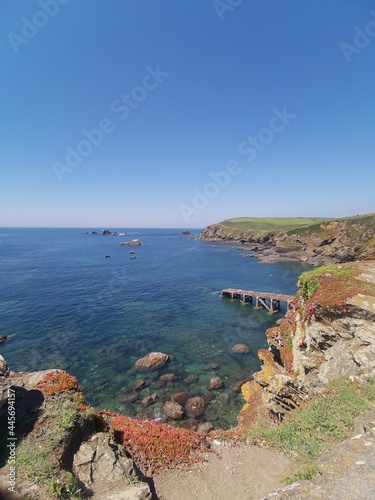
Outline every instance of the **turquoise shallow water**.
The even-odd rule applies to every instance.
[[[0,334],[11,335],[11,339],[0,346],[0,351],[14,371],[28,371],[59,367],[77,376],[88,402],[96,408],[106,408],[133,416],[140,415],[145,418],[161,418],[163,402],[176,392],[189,391],[192,396],[204,396],[207,400],[206,413],[199,419],[212,421],[215,428],[235,426],[237,414],[244,402],[231,388],[232,384],[260,368],[256,350],[266,347],[265,329],[274,325],[280,315],[270,316],[267,312],[220,297],[220,289],[230,287],[287,293],[295,293],[297,277],[307,267],[299,264],[261,264],[255,259],[243,258],[235,246],[203,242],[181,235],[180,230],[162,229],[116,229],[127,235],[114,237],[85,234],[86,229],[0,229]],[[165,352],[172,357],[171,362],[156,373],[140,374],[134,368],[135,361],[152,351]],[[127,398],[131,384],[140,377],[145,378],[148,384],[139,394],[140,398],[156,392],[160,400],[147,408],[142,407],[139,400],[130,404]],[[145,246],[135,247],[136,259],[129,259],[129,247],[120,247],[120,241],[136,238],[145,242]],[[207,383],[214,376],[219,376],[225,384],[223,389],[208,394]],[[232,353],[232,345],[243,342],[251,348],[249,354],[241,355]],[[160,387],[159,377],[166,373],[175,373],[174,381]],[[192,385],[183,382],[190,373],[198,378]],[[208,363],[218,363],[217,370],[203,370]]]

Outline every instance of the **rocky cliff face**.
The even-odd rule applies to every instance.
[[[323,391],[328,382],[341,377],[361,378],[375,375],[375,262],[327,266],[302,275],[300,281],[300,289],[296,297],[296,308],[288,313],[280,326],[266,330],[269,350],[261,350],[258,355],[263,362],[262,370],[254,375],[254,380],[245,384],[242,389],[246,403],[239,416],[239,425],[245,427],[262,417],[272,420],[282,419],[287,413]]]
[[[375,259],[375,215],[368,215],[335,220],[291,230],[283,233],[277,233],[261,231],[233,231],[220,224],[216,224],[206,227],[200,234],[200,239],[246,245],[250,245],[250,250],[256,250],[261,253],[253,255],[264,262],[270,262],[286,260],[302,261],[316,266],[360,260],[370,260]]]

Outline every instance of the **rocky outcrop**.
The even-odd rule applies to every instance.
[[[86,489],[90,494],[94,493],[95,498],[99,498],[106,499],[115,498],[147,500],[152,498],[151,493],[148,485],[144,483],[136,484],[132,484],[137,478],[134,468],[133,462],[127,455],[123,446],[116,443],[112,437],[107,433],[100,432],[91,436],[88,441],[82,443],[74,457],[73,464],[73,472]],[[116,497],[113,497],[113,490],[117,490]],[[121,490],[118,490],[119,485],[122,485]]]
[[[4,358],[0,354],[0,377],[4,377],[8,375],[9,373],[9,368]]]
[[[207,227],[201,231],[199,238],[205,240],[245,245],[244,249],[257,252],[244,256],[257,258],[262,262],[293,261],[301,261],[316,266],[375,259],[375,213],[366,215],[331,220],[311,225],[288,230],[283,232],[260,230],[233,229],[230,224],[215,224]]]
[[[260,371],[254,374],[254,380],[243,385],[242,392],[247,403],[242,410],[238,419],[240,426],[247,426],[259,417],[259,411],[268,413],[269,418],[280,419],[307,400],[322,392],[329,382],[342,377],[356,379],[375,376],[375,262],[366,262],[323,267],[309,273],[304,273],[300,279],[300,289],[296,296],[296,305],[294,310],[288,312],[282,324],[266,331],[269,349],[259,351],[259,356],[263,363]]]
[[[122,242],[119,244],[122,246],[136,246],[145,245],[143,244],[145,243],[140,241],[136,239],[134,240]]]
[[[161,367],[165,365],[169,360],[169,355],[159,352],[151,352],[146,356],[138,360],[134,365],[141,371],[151,371],[156,370]]]
[[[13,394],[16,407],[16,414],[24,417],[16,420],[17,444],[17,481],[12,498],[36,498],[43,500],[51,497],[51,491],[47,490],[45,480],[58,486],[63,498],[72,498],[80,490],[90,497],[95,493],[94,498],[107,499],[113,498],[135,500],[152,498],[149,486],[138,478],[134,464],[122,445],[115,440],[110,418],[105,415],[96,414],[94,410],[86,405],[76,379],[62,370],[50,370],[28,373],[11,373],[5,361],[1,356],[1,367],[0,386],[3,405]],[[0,477],[6,477],[10,473],[9,462],[2,462]],[[1,440],[5,440],[9,429],[5,425],[0,430]],[[0,408],[0,418],[5,421],[8,407]]]

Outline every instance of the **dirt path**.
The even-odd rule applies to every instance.
[[[154,477],[155,485],[159,500],[258,500],[269,493],[280,488],[280,479],[290,473],[290,463],[284,456],[273,450],[242,443],[236,445],[215,441],[214,448],[217,454],[209,453],[207,462],[195,464],[188,470],[175,469]]]

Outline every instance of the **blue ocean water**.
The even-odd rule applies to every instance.
[[[199,419],[212,421],[215,428],[228,428],[236,424],[236,416],[244,403],[242,396],[234,393],[230,386],[260,368],[257,349],[267,347],[264,330],[274,325],[280,314],[270,315],[264,310],[257,310],[252,306],[221,298],[220,289],[232,287],[292,294],[296,291],[297,276],[307,268],[303,265],[286,263],[260,264],[256,259],[244,258],[236,246],[200,241],[180,234],[180,229],[114,229],[126,236],[108,236],[85,234],[88,229],[0,229],[0,335],[10,335],[10,339],[0,345],[0,351],[13,371],[30,371],[59,367],[78,377],[88,403],[98,409],[105,408],[132,416],[161,418],[163,402],[176,392],[189,391],[192,396],[204,396],[207,400],[207,412]],[[171,362],[156,373],[140,374],[134,368],[135,361],[152,351],[165,352],[172,357]],[[138,400],[132,403],[127,400],[131,384],[140,377],[145,378],[148,384],[139,394],[140,398],[156,392],[160,399],[153,405],[145,409]],[[219,376],[225,384],[224,389],[207,393],[207,382],[214,376]],[[129,259],[130,248],[118,243],[137,238],[146,244],[135,248],[136,259]],[[242,342],[250,347],[249,354],[234,354],[231,346]],[[175,373],[175,380],[166,384],[158,384],[158,378],[164,373]],[[183,381],[192,373],[198,379],[190,385]],[[218,369],[208,371],[203,368],[210,363],[217,363]]]

